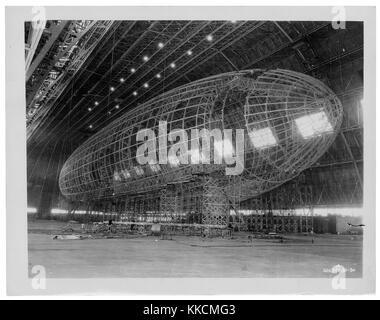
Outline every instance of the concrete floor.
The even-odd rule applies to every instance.
[[[301,235],[287,235],[284,243],[274,240],[255,239],[250,243],[245,234],[235,235],[233,240],[217,239],[210,239],[204,240],[197,237],[176,236],[171,240],[162,240],[158,237],[146,236],[132,236],[128,239],[53,240],[52,236],[65,224],[52,221],[29,222],[28,246],[29,252],[29,265],[30,269],[35,265],[42,265],[46,268],[47,278],[78,278],[157,277],[318,277],[332,277],[332,274],[323,271],[329,269],[338,264],[342,265],[347,269],[355,269],[355,271],[348,273],[346,277],[362,277],[362,237],[328,235],[316,236],[313,244],[310,237]]]

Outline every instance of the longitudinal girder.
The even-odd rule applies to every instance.
[[[342,105],[334,93],[320,81],[303,74],[281,69],[265,71],[259,69],[227,73],[199,80],[162,94],[152,99],[120,117],[93,136],[76,150],[66,162],[61,172],[59,182],[62,193],[72,199],[86,201],[105,199],[154,191],[174,183],[185,183],[195,181],[194,176],[201,174],[211,175],[228,199],[239,195],[239,202],[272,189],[293,178],[316,161],[334,141],[342,120]],[[177,129],[236,129],[244,129],[244,170],[238,178],[226,176],[223,171],[227,164],[172,164],[140,165],[136,159],[136,152],[139,144],[136,140],[136,134],[139,130],[149,128],[157,132],[160,121],[167,122],[167,132]],[[231,144],[235,147],[237,136],[233,134]]]

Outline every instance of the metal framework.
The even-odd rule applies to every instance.
[[[198,202],[203,224],[226,226],[229,210],[237,210],[240,202],[268,191],[295,177],[302,171],[309,167],[324,153],[334,140],[342,122],[342,105],[334,93],[321,82],[309,76],[292,71],[277,69],[268,71],[256,69],[228,73],[199,80],[162,94],[152,99],[120,117],[89,139],[72,154],[63,166],[59,180],[61,192],[70,199],[77,201],[91,202],[114,199],[137,198],[160,191],[159,206],[154,205],[159,212],[159,220],[178,222],[178,217],[184,214],[183,203],[186,188],[200,195],[190,208]],[[244,172],[238,177],[225,175],[226,164],[161,164],[139,165],[136,160],[136,134],[139,130],[149,128],[158,133],[159,121],[167,121],[167,130],[184,129],[189,132],[193,129],[245,129]],[[231,146],[236,145],[236,135],[232,135]]]
[[[300,174],[300,179],[292,180],[288,184],[284,184],[272,192],[265,193],[255,198],[251,199],[240,205],[244,214],[236,215],[230,215],[230,221],[234,226],[238,226],[241,229],[256,232],[268,231],[297,233],[300,232],[309,232],[314,229],[313,206],[315,202],[313,198],[313,191],[311,186],[304,183],[304,174]]]
[[[108,21],[79,20],[77,21],[50,21],[50,26],[45,30],[39,25],[35,31],[32,24],[30,32],[33,41],[34,35],[35,34],[39,35],[44,31],[49,34],[49,37],[32,61],[37,40],[31,42],[34,44],[26,57],[26,84],[27,90],[26,94],[27,106],[27,138],[29,139],[38,126],[42,124],[42,119],[48,114],[52,105],[67,86],[89,56],[111,27],[114,22]],[[62,40],[57,41],[58,37]]]
[[[89,85],[87,75],[76,83],[76,92],[80,92],[84,86],[87,94],[73,96],[67,89],[65,96],[52,108],[45,126],[49,135],[44,134],[45,130],[39,130],[33,138],[33,143],[39,146],[43,146],[68,133],[67,124],[70,123],[70,133],[73,141],[82,141],[84,131],[95,131],[109,123],[127,110],[161,93],[185,83],[212,74],[229,71],[230,61],[235,65],[234,69],[249,69],[258,64],[267,58],[292,44],[271,21],[251,21],[124,21],[115,32],[115,39],[107,44],[108,50],[97,57],[99,65],[90,69],[94,72]],[[305,24],[301,22],[291,23],[282,22],[282,26],[293,36],[294,41],[298,41],[303,37],[325,27],[329,23],[313,22]],[[208,41],[207,36],[213,34],[213,41]],[[160,42],[164,44],[163,48],[156,47]],[[142,87],[144,83],[149,83],[149,88]],[[143,60],[144,55],[149,57],[148,61]],[[115,91],[110,92],[110,87],[114,87]],[[174,61],[176,68],[170,67]],[[90,113],[86,112],[89,108],[93,109]],[[213,71],[215,65],[219,71]],[[118,103],[120,108],[114,109]],[[157,73],[162,76],[157,79]],[[134,91],[139,93],[134,97]],[[93,130],[88,130],[90,124]],[[121,84],[120,78],[125,79]],[[135,72],[130,72],[133,67]]]

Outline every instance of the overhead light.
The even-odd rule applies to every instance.
[[[268,127],[260,129],[255,129],[249,132],[248,134],[252,143],[255,148],[262,149],[271,147],[277,145],[277,141],[274,135],[273,134],[272,129]]]
[[[99,104],[98,100],[97,102],[96,100],[94,103],[95,106],[98,106]]]
[[[150,87],[149,86],[149,84],[148,83],[144,83],[143,87],[144,86],[146,88]]]
[[[156,78],[160,79],[161,77],[162,76],[158,73],[156,76]]]
[[[137,94],[137,91],[134,91],[133,94],[135,96],[137,96],[138,92]]]
[[[164,47],[164,44],[161,42],[158,43],[158,48],[160,48],[160,49]]]
[[[206,40],[210,42],[213,40],[213,36],[211,34],[206,36]]]
[[[120,78],[120,82],[123,83],[125,82],[125,79],[124,78]]]
[[[192,55],[193,52],[190,50],[188,50],[187,53],[189,56]]]
[[[88,111],[92,111],[92,108],[90,107],[89,106]]]
[[[92,129],[94,127],[91,125],[89,125],[89,128]]]
[[[108,114],[111,115],[111,111],[108,111]]]
[[[175,68],[176,66],[174,62],[173,61],[170,65],[171,68]]]
[[[295,120],[297,127],[303,138],[307,139],[316,136],[333,131],[333,128],[325,112],[323,111],[320,112],[303,116]]]
[[[110,91],[114,92],[115,90],[115,88],[114,87],[110,87]]]
[[[235,20],[231,20],[229,21],[234,24],[238,21]]]
[[[119,105],[116,105],[115,108],[118,109],[119,109]]]
[[[136,69],[134,68],[132,68],[130,69],[131,73],[135,73]]]
[[[149,59],[149,57],[145,55],[143,58],[143,61],[147,62]]]

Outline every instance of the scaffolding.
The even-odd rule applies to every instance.
[[[313,222],[314,218],[313,213],[313,191],[311,186],[295,181],[285,186],[281,186],[275,190],[261,195],[242,204],[243,211],[245,212],[243,216],[244,224],[248,231],[259,232],[294,233],[306,233],[314,230]]]

